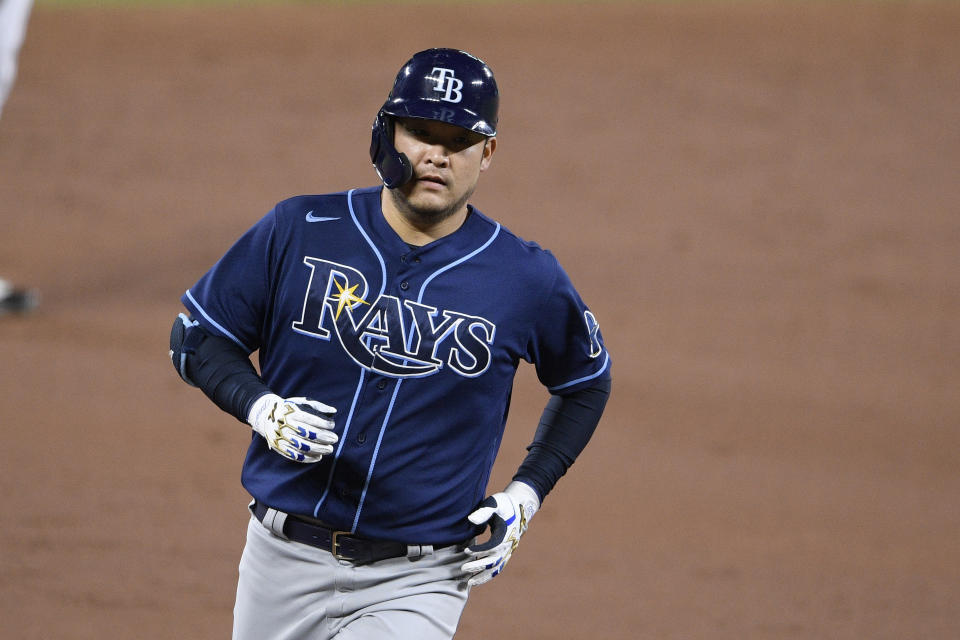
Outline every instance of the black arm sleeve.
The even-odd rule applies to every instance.
[[[237,345],[228,339],[211,334],[199,326],[193,326],[187,332],[202,332],[202,336],[189,335],[185,343],[190,345],[185,350],[185,372],[189,379],[197,386],[220,408],[245,423],[253,402],[264,394],[271,392],[257,373],[247,354]]]
[[[527,448],[528,453],[512,480],[524,482],[534,488],[541,502],[573,463],[590,439],[599,421],[608,400],[612,381],[608,378],[599,381],[594,385],[563,395],[553,395],[546,405],[532,444]]]

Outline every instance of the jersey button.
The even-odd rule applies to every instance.
[[[376,385],[378,389],[383,390],[387,385],[387,381],[382,379],[377,382],[377,385]]]
[[[416,264],[420,264],[421,262],[421,261],[420,257],[416,257],[414,260],[414,261]]]
[[[356,440],[358,444],[362,444],[365,443],[366,439],[366,435],[365,433],[361,433],[357,436]]]
[[[409,283],[406,281],[402,281],[400,284],[400,288],[405,291],[409,288]]]

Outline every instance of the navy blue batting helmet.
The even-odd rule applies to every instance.
[[[499,101],[499,93],[493,73],[483,61],[468,53],[455,49],[435,48],[416,53],[399,71],[390,94],[378,113],[373,125],[370,156],[380,178],[388,188],[393,189],[409,181],[412,176],[412,167],[406,155],[396,151],[393,138],[395,117],[418,118],[446,122],[488,137],[496,136]]]

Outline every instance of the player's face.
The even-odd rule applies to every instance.
[[[496,140],[447,123],[422,119],[402,118],[397,120],[395,128],[395,147],[407,156],[413,167],[413,180],[390,192],[394,201],[402,211],[422,219],[438,222],[466,209],[466,204],[476,187],[480,173],[488,169],[496,144]]]

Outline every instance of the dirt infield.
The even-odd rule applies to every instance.
[[[44,300],[35,316],[0,318],[0,617],[4,638],[227,638],[246,513],[238,474],[249,432],[176,378],[166,358],[168,332],[182,292],[250,225],[282,197],[374,184],[366,152],[370,122],[402,60],[426,46],[457,46],[477,52],[495,68],[502,93],[501,147],[474,200],[482,210],[558,254],[596,314],[614,358],[614,392],[607,415],[587,450],[548,500],[503,577],[473,593],[458,634],[463,638],[849,639],[956,638],[960,630],[960,180],[960,4],[656,4],[455,7],[312,6],[149,9],[35,9],[21,60],[21,73],[0,121],[0,275],[40,287]],[[545,398],[527,367],[522,371],[494,483],[502,485],[521,459]]]

